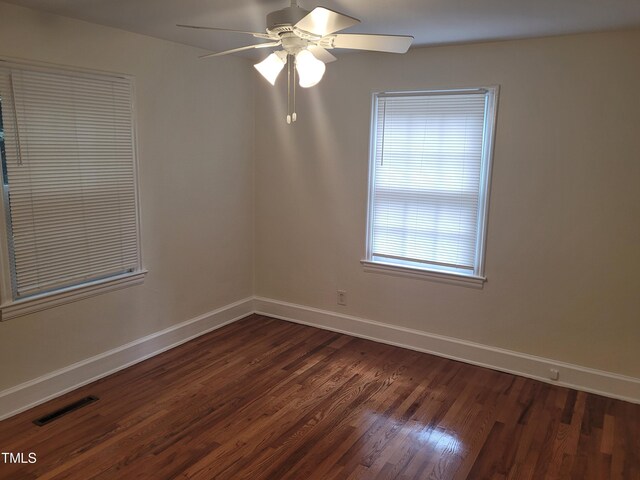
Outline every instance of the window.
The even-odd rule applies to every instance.
[[[483,278],[483,257],[493,136],[497,98],[497,87],[477,89],[389,93],[379,93],[374,96],[370,169],[370,186],[367,255],[362,264],[371,269],[406,273],[482,285]]]
[[[2,156],[3,208],[4,213],[2,251],[2,316],[6,319],[93,294],[141,281],[143,274],[140,255],[136,179],[135,142],[132,102],[132,80],[128,78],[61,71],[0,62],[0,144]]]

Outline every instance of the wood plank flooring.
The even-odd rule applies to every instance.
[[[0,479],[272,479],[276,480],[415,479],[640,479],[640,405],[609,399],[428,355],[252,314],[242,320],[0,423],[1,452],[36,452],[35,464],[0,464]],[[101,399],[40,428],[32,423],[34,419],[92,393]]]

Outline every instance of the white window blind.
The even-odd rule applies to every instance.
[[[372,138],[372,165],[368,253],[369,260],[471,275],[480,275],[482,244],[488,174],[489,147],[493,118],[493,90],[482,89],[471,91],[455,91],[389,94],[379,94],[375,96]]]
[[[35,69],[0,68],[0,104],[2,109],[5,149],[3,171],[8,244],[14,300],[138,270],[140,265],[132,109],[132,85],[130,79],[110,76],[88,75]]]

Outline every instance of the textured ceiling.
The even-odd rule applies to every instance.
[[[361,19],[362,23],[349,29],[344,33],[380,33],[414,35],[414,46],[541,36],[635,27],[640,27],[640,0],[318,0],[299,0],[300,6],[307,9],[320,5]],[[9,0],[9,2],[87,21],[216,51],[256,43],[252,37],[239,34],[189,30],[176,27],[177,23],[195,24],[264,32],[266,13],[289,6],[289,0]]]

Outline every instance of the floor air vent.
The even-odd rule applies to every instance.
[[[59,409],[35,420],[33,423],[39,426],[42,426],[51,422],[65,415],[66,414],[76,410],[96,401],[100,398],[90,395],[70,404]]]

